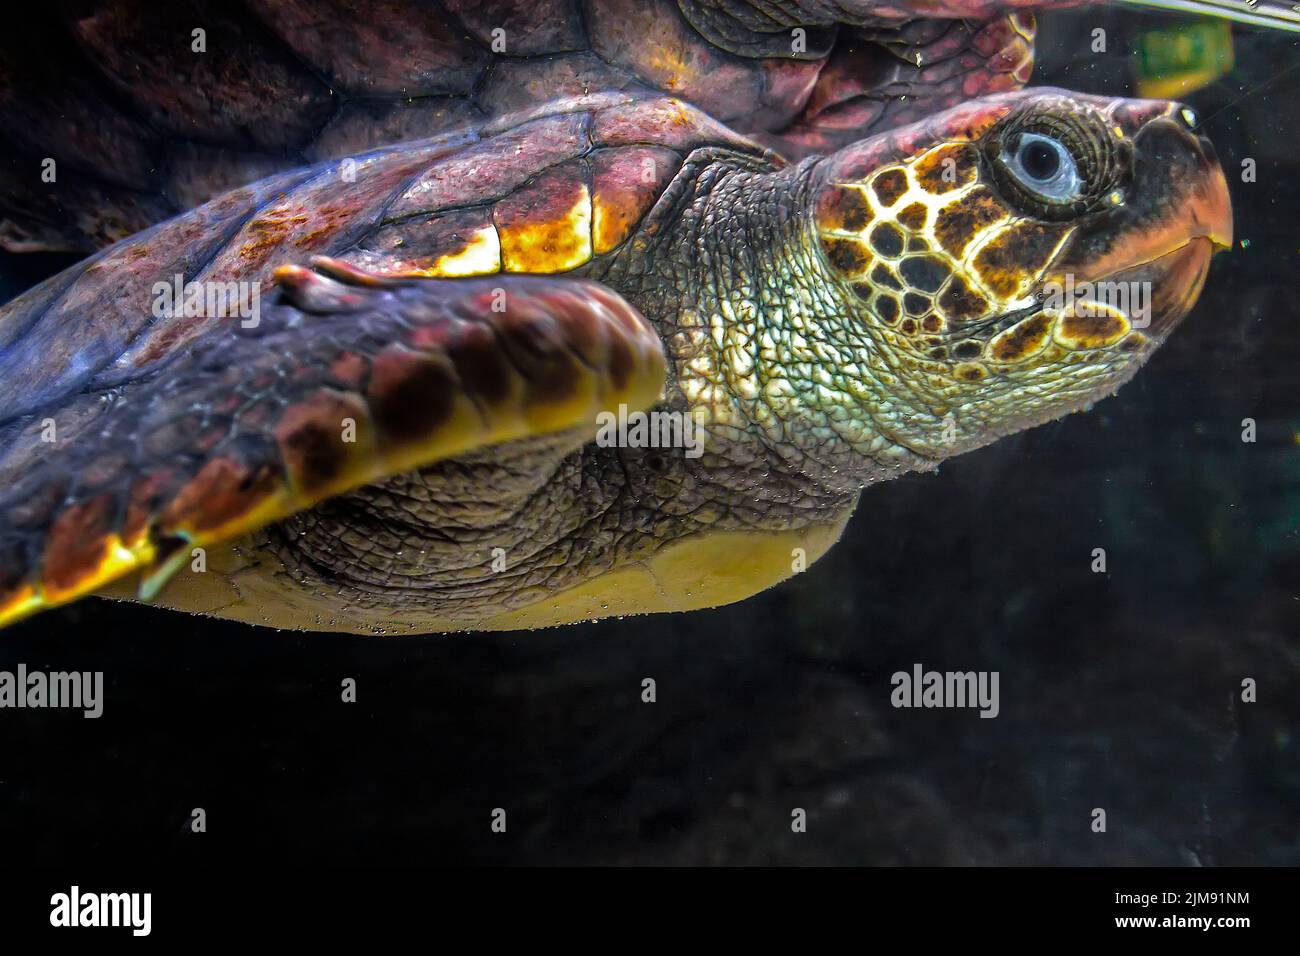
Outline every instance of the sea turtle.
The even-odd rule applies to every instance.
[[[114,244],[0,309],[0,624],[95,591],[271,626],[370,632],[527,628],[621,614],[699,608],[739,600],[802,570],[836,541],[864,485],[918,469],[1090,404],[1128,379],[1196,301],[1213,251],[1231,244],[1231,216],[1223,173],[1189,110],[1174,102],[1089,97],[1052,89],[1009,91],[969,101],[805,158],[777,133],[747,137],[679,97],[608,89],[544,103],[435,135],[275,174]],[[714,5],[682,3],[682,17],[710,36],[701,11]],[[1144,290],[1129,304],[1101,290]]]

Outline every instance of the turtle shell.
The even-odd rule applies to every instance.
[[[154,306],[161,287],[252,283],[269,293],[275,269],[322,255],[381,276],[460,277],[505,273],[551,274],[570,271],[624,243],[692,149],[713,145],[763,155],[763,150],[679,100],[606,94],[556,104],[431,139],[404,144],[278,176],[239,189],[118,244],[52,278],[0,309],[0,422],[27,414],[78,391],[100,391],[136,379],[176,352],[223,331],[222,321],[160,318]]]
[[[835,23],[820,4],[792,4],[776,12],[696,0],[446,0],[442,4],[394,0],[358,5],[338,0],[180,0],[162,5],[144,0],[86,0],[42,6],[0,37],[0,152],[11,160],[0,166],[0,245],[10,250],[65,249],[90,252],[240,185],[283,171],[403,141],[421,139],[564,97],[620,90],[674,95],[790,157],[826,150],[918,118],[967,98],[1020,86],[1032,68],[1032,16],[1015,12],[991,14],[983,1],[876,5]],[[46,159],[58,166],[54,184],[39,178]]]

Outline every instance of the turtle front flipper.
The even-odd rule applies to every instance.
[[[603,285],[574,279],[510,276],[479,280],[378,280],[333,267],[342,282],[296,266],[279,270],[280,300],[193,351],[175,355],[148,377],[97,395],[82,394],[5,426],[0,475],[0,626],[86,594],[142,568],[142,594],[152,593],[198,549],[226,541],[353,488],[471,450],[525,437],[587,427],[594,436],[601,411],[646,408],[659,398],[667,368],[659,336],[637,311]]]

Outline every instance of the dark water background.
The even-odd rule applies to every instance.
[[[1237,29],[1235,71],[1191,97],[1229,173],[1241,246],[1217,260],[1198,308],[1132,384],[1098,407],[946,464],[940,472],[868,489],[842,543],[805,575],[740,605],[691,615],[612,621],[529,634],[401,639],[283,633],[91,600],[28,621],[0,636],[0,666],[105,671],[106,714],[94,722],[62,712],[7,711],[0,722],[0,839],[10,860],[181,859],[210,862],[639,862],[1213,864],[1300,864],[1300,182],[1300,67],[1300,44],[1290,36]],[[1095,11],[1044,16],[1037,83],[1133,96],[1130,59],[1089,53],[1090,29],[1103,24],[1115,49],[1127,49],[1142,27],[1178,21]],[[890,675],[920,662],[930,669],[1000,671],[1001,716],[981,721],[973,711],[892,709]],[[3,260],[4,297],[45,275],[54,262]],[[206,809],[210,831],[196,836],[187,827],[193,807]],[[492,808],[508,809],[508,834],[489,832]],[[339,703],[342,678],[357,679],[359,702]],[[1090,573],[1091,550],[1107,549],[1109,573]],[[1240,183],[1241,158],[1257,159],[1257,183]],[[791,833],[793,807],[808,810],[808,833]],[[640,702],[642,678],[657,680],[658,703]],[[1258,703],[1240,702],[1244,677],[1258,681]],[[1258,421],[1258,442],[1240,441],[1244,417]],[[1107,833],[1090,831],[1094,807],[1107,809]]]

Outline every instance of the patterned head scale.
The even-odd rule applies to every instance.
[[[1191,111],[1169,102],[1102,99],[1037,90],[982,101],[842,151],[821,164],[813,212],[818,243],[847,303],[890,366],[900,371],[926,413],[963,423],[962,433],[1003,433],[1063,414],[1119,386],[1185,314],[1200,291],[1211,252],[1230,243],[1231,217],[1223,175],[1208,143],[1191,133]],[[937,437],[925,433],[915,443],[937,449]]]

